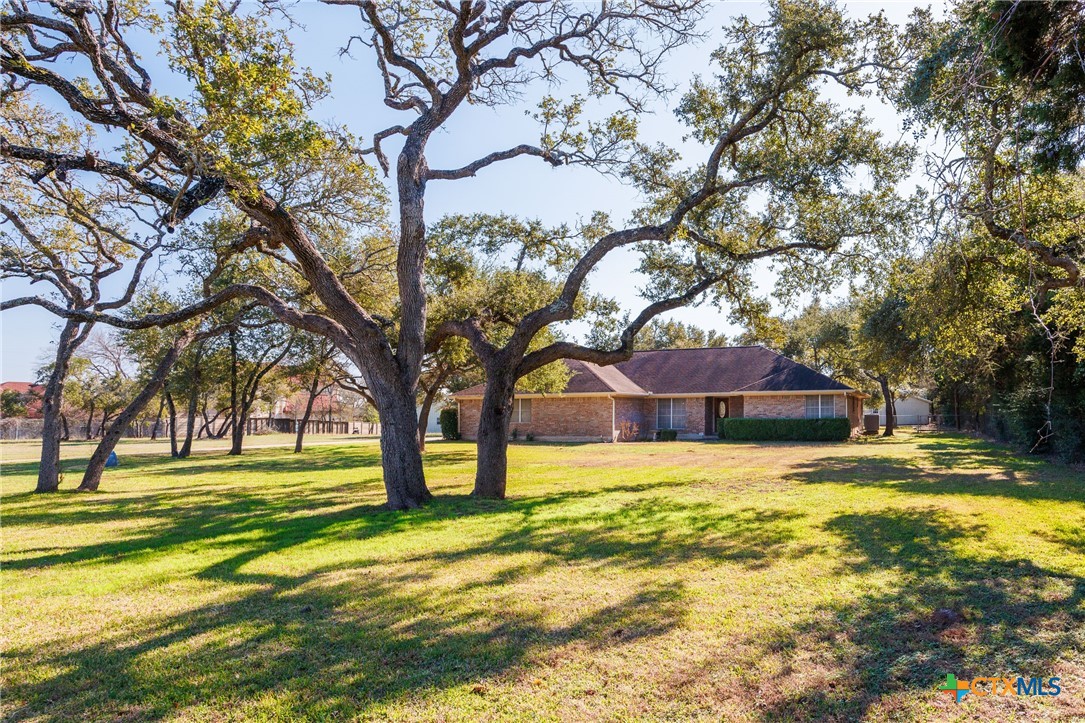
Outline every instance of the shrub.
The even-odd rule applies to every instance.
[[[518,428],[513,428],[512,432],[511,433],[511,439],[515,441],[519,439],[519,432]]]
[[[458,427],[458,413],[456,407],[446,407],[440,411],[438,420],[443,438],[447,440],[455,440],[460,439]]]
[[[724,418],[717,421],[717,431],[719,438],[742,441],[837,441],[849,439],[851,433],[851,424],[847,418],[804,419],[789,419]]]
[[[676,441],[678,436],[678,431],[673,429],[665,429],[661,430],[658,430],[658,437],[660,441]]]
[[[534,434],[529,432],[525,436],[525,440],[529,442],[534,442],[535,438]]]

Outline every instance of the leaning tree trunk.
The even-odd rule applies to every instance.
[[[425,443],[429,417],[434,399],[444,381],[447,376],[447,372],[442,371],[437,377],[429,388],[425,392],[418,416],[418,447],[421,452],[425,452]]]
[[[488,369],[486,385],[481,407],[477,440],[477,468],[473,495],[480,498],[503,499],[506,493],[508,436],[512,413],[515,381],[512,374]]]
[[[91,457],[78,491],[94,491],[98,489],[106,462],[126,428],[131,422],[161,390],[171,369],[191,339],[186,336],[175,341],[160,361],[153,374],[145,387],[123,410],[104,433],[100,442]]]
[[[304,413],[297,430],[294,453],[301,453],[303,448],[303,441],[308,421],[309,421],[318,392],[320,375],[319,370],[314,373]]]
[[[882,374],[879,379],[884,401],[886,413],[886,421],[885,430],[882,436],[887,437],[894,436],[894,432],[896,425],[896,421],[895,406],[887,377]]]
[[[60,447],[61,439],[64,435],[61,414],[65,381],[68,374],[71,358],[79,343],[86,338],[89,327],[80,333],[80,322],[66,321],[58,341],[54,364],[43,394],[41,409],[43,422],[42,435],[42,446],[36,492],[40,493],[56,491],[59,487],[60,471]]]

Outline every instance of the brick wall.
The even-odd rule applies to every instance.
[[[848,416],[852,429],[859,429],[862,425],[862,400],[856,397],[847,397]]]
[[[744,402],[743,416],[754,418],[806,418],[806,395],[780,395],[752,396],[746,395]],[[851,401],[843,394],[834,394],[834,412],[837,417],[845,417],[850,419],[853,427],[857,427],[860,423],[859,405]]]
[[[652,438],[656,431],[656,398],[615,398],[612,412],[612,400],[606,397],[546,397],[532,399],[532,420],[530,424],[512,423],[509,430],[517,429],[521,438],[530,433],[538,440],[554,439],[615,440],[620,434],[623,421],[637,425],[639,439]],[[728,397],[730,417],[773,418],[805,418],[805,395],[782,395]],[[681,437],[699,437],[704,433],[705,397],[684,398],[687,412],[686,430],[680,432]],[[481,405],[480,399],[466,399],[459,402],[460,413],[459,428],[464,439],[476,439]],[[853,428],[861,425],[862,404],[842,395],[834,395],[836,415],[850,418]]]
[[[511,422],[510,435],[515,429],[522,440],[529,433],[537,439],[598,440],[613,441],[612,402],[606,397],[547,397],[531,399],[531,423]],[[476,440],[482,400],[476,399],[460,399],[460,434],[465,439]]]
[[[769,395],[765,396],[744,396],[744,416],[750,418],[805,418],[805,395]]]
[[[642,398],[617,398],[614,400],[615,406],[616,438],[620,441],[634,441],[633,437],[621,437],[623,421],[629,425],[636,425],[636,439],[648,438],[650,433],[646,410],[650,403]],[[626,426],[627,434],[631,435],[634,431],[632,426]],[[651,415],[654,416],[654,405],[653,403]]]

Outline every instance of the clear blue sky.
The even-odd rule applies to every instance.
[[[614,180],[582,168],[553,168],[538,159],[522,158],[489,167],[473,179],[429,184],[425,211],[429,222],[451,212],[505,212],[557,223],[587,216],[602,209],[615,220],[624,219],[640,202],[634,191]],[[351,33],[362,30],[355,10],[305,1],[293,9],[302,27],[293,32],[298,64],[332,74],[332,94],[315,110],[319,117],[345,125],[364,138],[404,118],[382,105],[379,79],[369,50],[356,44],[352,58],[338,55]],[[492,109],[466,105],[431,141],[427,150],[431,167],[457,167],[495,150],[538,140],[538,126],[524,114],[546,89],[540,87],[537,94],[527,93],[523,106]],[[643,138],[679,144],[683,130],[668,109],[696,73],[710,73],[708,54],[721,42],[719,30],[734,15],[764,16],[761,2],[728,2],[715,5],[704,26],[708,36],[703,42],[680,49],[667,62],[667,76],[679,91],[656,104],[655,113],[641,121]],[[58,327],[55,318],[40,309],[22,308],[0,314],[0,376],[4,380],[29,381],[55,339]],[[630,252],[610,256],[592,277],[592,289],[618,299],[628,310],[639,310],[634,255]],[[739,331],[727,322],[725,310],[704,306],[675,311],[669,317],[732,333]],[[861,16],[884,9],[893,21],[903,23],[918,3],[848,2],[848,12]],[[899,136],[899,121],[893,111],[877,103],[866,109],[877,125],[892,138]],[[163,62],[152,60],[155,47],[147,42],[143,52],[159,89],[170,92]],[[24,284],[6,282],[2,295],[7,298],[31,291]],[[771,289],[773,274],[767,266],[759,273],[763,290]],[[576,88],[576,76],[570,73],[568,88]],[[159,272],[168,284],[168,269]]]

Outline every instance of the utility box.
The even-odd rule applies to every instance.
[[[879,424],[880,422],[878,413],[864,414],[864,434],[877,434],[879,430]]]

